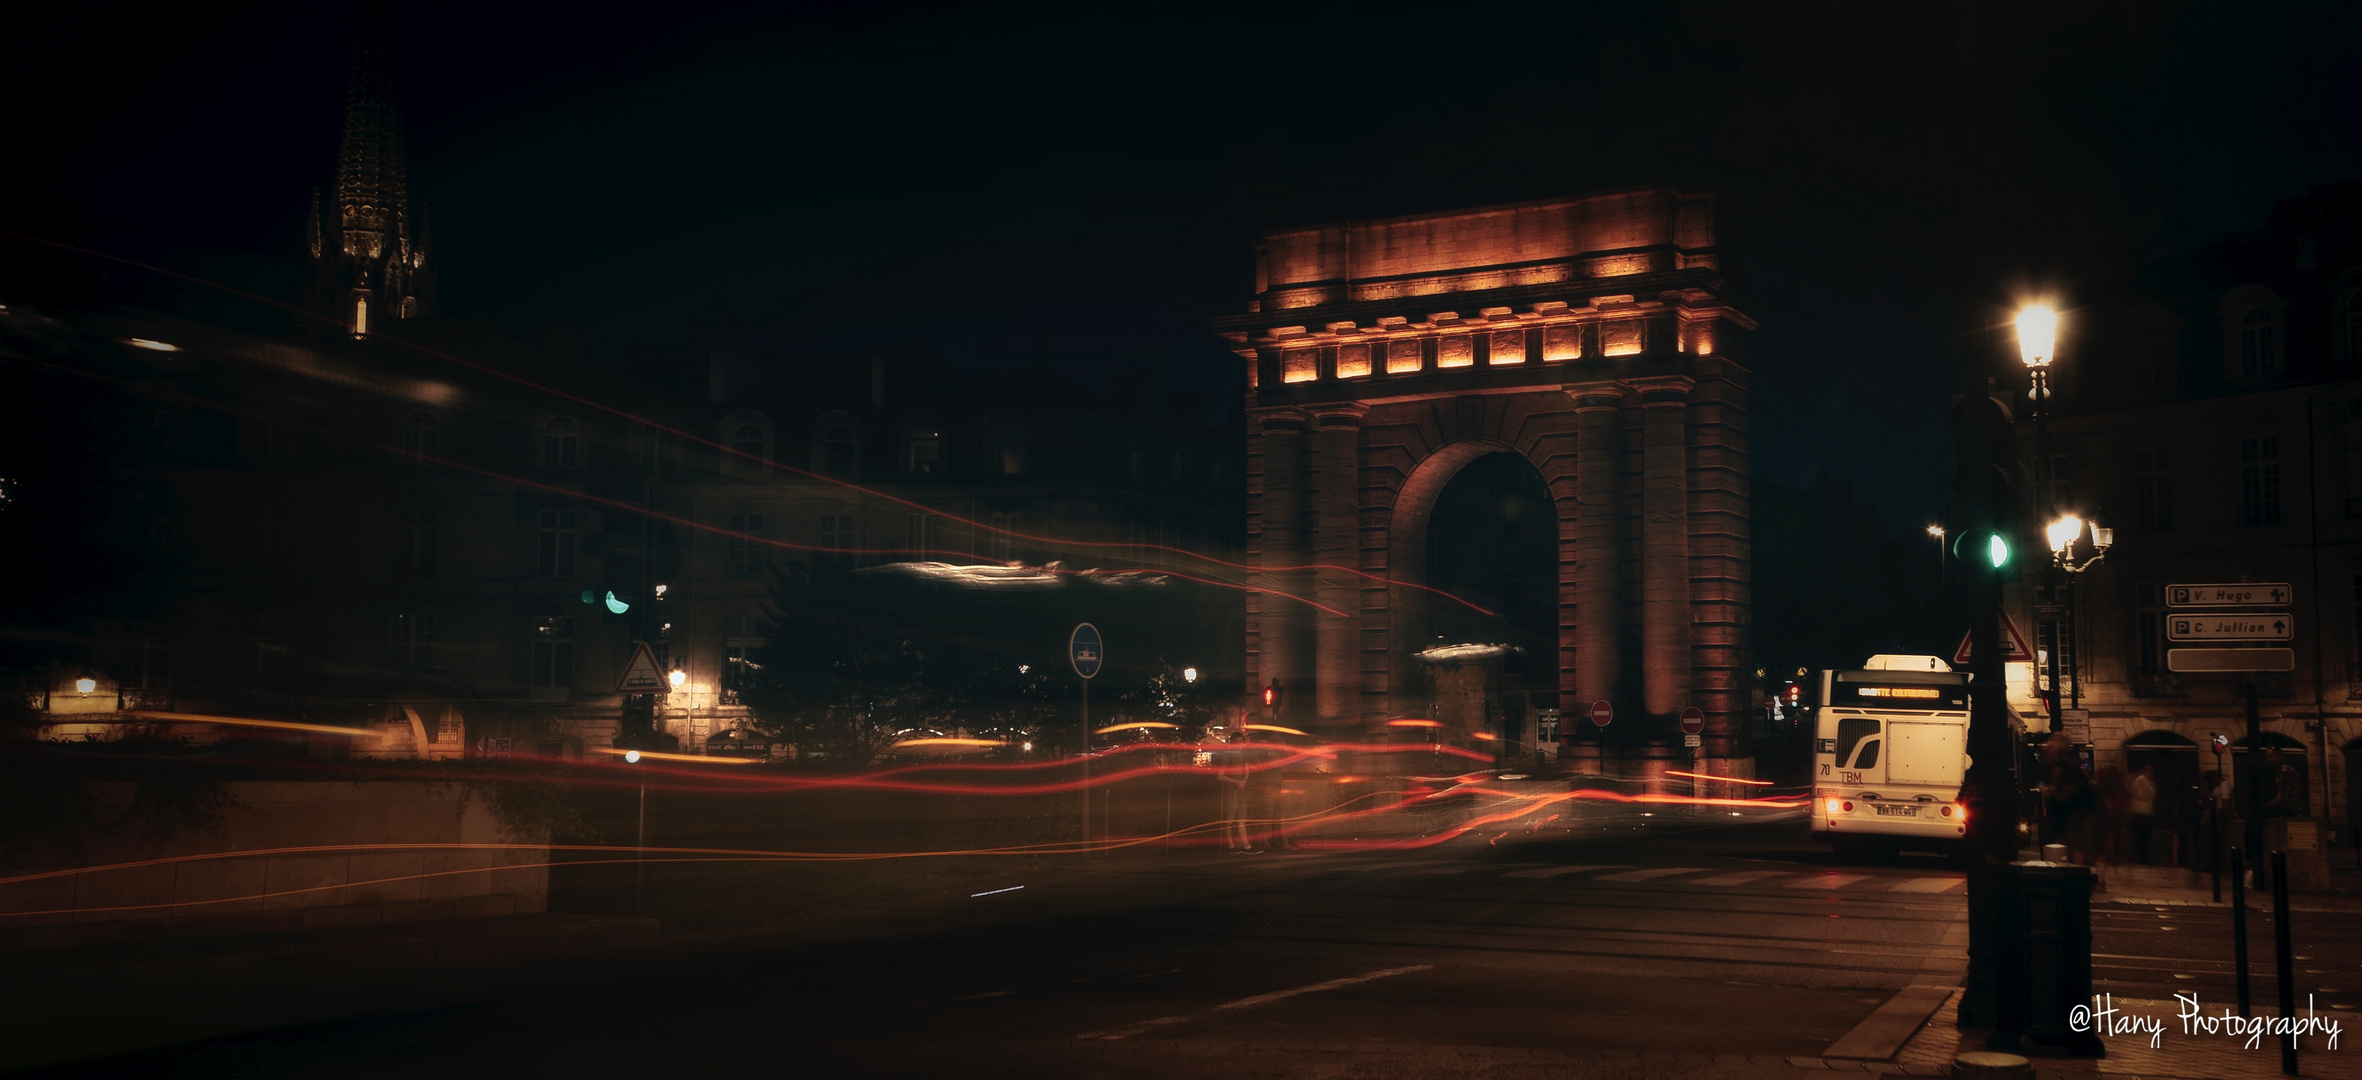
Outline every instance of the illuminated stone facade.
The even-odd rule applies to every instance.
[[[1742,774],[1752,766],[1744,735],[1750,687],[1747,370],[1732,352],[1752,320],[1730,307],[1718,262],[1711,193],[1641,188],[1439,214],[1285,230],[1266,235],[1257,253],[1256,295],[1245,314],[1215,320],[1248,367],[1248,551],[1260,592],[1250,599],[1246,643],[1252,685],[1283,685],[1283,718],[1341,734],[1375,730],[1430,703],[1417,699],[1424,610],[1453,601],[1426,591],[1428,520],[1445,486],[1471,461],[1501,451],[1518,453],[1543,477],[1556,518],[1556,695],[1583,760],[1604,754],[1578,715],[1599,699],[1616,710],[1604,756],[1660,757],[1685,706],[1704,711],[1707,767]]]

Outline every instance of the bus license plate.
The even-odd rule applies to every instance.
[[[1880,804],[1876,806],[1876,811],[1879,816],[1917,816],[1918,807],[1914,805],[1894,805]]]

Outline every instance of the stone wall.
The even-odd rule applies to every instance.
[[[160,844],[120,835],[94,838],[73,866],[25,866],[0,877],[0,949],[49,947],[177,937],[534,913],[547,910],[549,849],[546,836],[523,838],[508,834],[490,808],[458,787],[420,782],[235,782],[226,786],[236,802],[216,828],[174,835]],[[133,797],[133,785],[107,785],[119,801]],[[301,851],[340,845],[346,850]]]

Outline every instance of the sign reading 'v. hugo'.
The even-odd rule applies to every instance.
[[[2284,641],[2293,639],[2293,619],[2286,613],[2248,614],[2172,615],[2167,618],[2167,636],[2171,641]]]
[[[2165,589],[2167,607],[2249,607],[2287,604],[2293,593],[2288,583],[2237,583],[2221,584],[2169,585]]]

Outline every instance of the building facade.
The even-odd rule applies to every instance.
[[[2263,226],[2151,266],[2120,294],[2070,315],[2045,440],[2021,412],[2016,436],[2036,487],[2024,523],[2024,550],[2043,553],[2044,506],[2113,528],[2115,542],[2103,561],[2080,575],[2060,573],[2036,556],[2008,591],[2009,609],[2040,651],[2059,650],[2064,708],[2085,710],[2098,763],[2133,769],[2156,764],[2163,779],[2159,817],[2195,818],[2184,793],[2217,764],[2243,777],[2250,750],[2278,748],[2303,767],[2311,813],[2352,828],[2356,804],[2351,787],[2362,731],[2362,249],[2357,247],[2362,185],[2343,185],[2282,202]],[[2174,640],[2170,585],[2238,582],[2285,584],[2291,639],[2228,644],[2293,647],[2294,670],[2243,674],[2175,671],[2172,649],[2219,643]],[[2022,711],[2043,717],[2038,678],[2028,669],[2012,678]],[[2258,737],[2250,740],[2246,712],[2251,684],[2261,706]],[[2206,748],[2217,733],[2234,744],[2220,761]]]
[[[1721,273],[1710,194],[1663,188],[1639,188],[1473,210],[1271,232],[1257,251],[1256,294],[1245,312],[1215,321],[1247,366],[1248,555],[1258,571],[1245,640],[1251,683],[1284,690],[1282,718],[1337,734],[1369,733],[1432,706],[1439,693],[1429,661],[1465,645],[1501,645],[1527,659],[1518,696],[1535,711],[1560,710],[1580,761],[1660,760],[1684,709],[1702,710],[1707,767],[1743,774],[1750,768],[1744,732],[1754,668],[1749,639],[1747,371],[1736,355],[1750,320],[1731,305]],[[1435,582],[1468,568],[1434,556],[1452,533],[1432,527],[1451,487],[1479,464],[1496,490],[1526,485],[1539,515],[1538,575],[1488,606]],[[1613,714],[1606,730],[1573,720],[1597,702]],[[1501,701],[1494,716],[1512,722],[1515,703]]]

